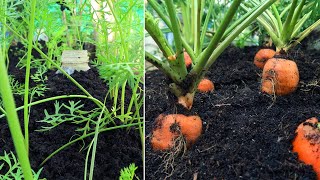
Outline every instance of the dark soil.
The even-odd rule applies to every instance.
[[[118,179],[120,174],[120,169],[127,167],[134,162],[138,168],[135,173],[142,179],[143,173],[141,142],[139,132],[132,128],[128,131],[122,129],[107,131],[99,134],[94,173],[94,179]],[[47,124],[36,122],[44,118],[44,108],[52,115],[54,111],[54,101],[38,105],[33,106],[31,110],[29,130],[30,134],[30,158],[33,169],[37,171],[41,162],[50,154],[69,141],[78,137],[80,133],[75,131],[78,127],[83,127],[83,124],[78,125],[69,123],[64,123],[49,131],[43,132],[34,131]],[[51,180],[76,180],[83,179],[86,155],[87,151],[86,147],[91,143],[91,137],[74,144],[58,153],[45,163],[41,176]],[[103,102],[107,91],[107,85],[99,77],[98,71],[94,68],[86,72],[76,72],[71,76],[76,80],[94,97]],[[66,77],[61,74],[56,74],[54,70],[45,74],[48,76],[47,87],[50,89],[45,92],[45,98],[61,95],[78,94],[85,94],[69,81]],[[0,121],[0,149],[1,154],[5,151],[14,151],[13,145],[6,119],[2,118]],[[15,54],[10,53],[10,61],[9,72],[14,75],[17,80],[24,83],[24,77],[25,69],[21,70],[15,67],[17,60],[20,56],[19,53]],[[91,110],[98,107],[89,100],[81,99],[63,99],[58,102],[67,104],[71,100],[76,102],[80,100],[85,105],[83,110]],[[15,96],[17,106],[23,105],[23,98],[19,96]],[[130,101],[131,93],[128,87],[126,103]],[[23,120],[23,111],[19,111],[19,119]],[[107,101],[107,107],[111,108],[113,101]],[[31,86],[36,85],[32,81]],[[111,123],[109,127],[115,126]]]
[[[190,148],[184,156],[175,157],[174,172],[168,179],[227,179],[231,180],[238,179],[296,179],[315,180],[316,176],[311,167],[299,162],[295,153],[291,152],[292,148],[291,142],[295,136],[295,129],[302,122],[310,117],[319,116],[320,112],[320,52],[305,51],[305,47],[298,47],[290,56],[298,65],[300,73],[300,80],[299,87],[293,94],[282,97],[277,97],[274,105],[271,96],[263,94],[259,91],[261,70],[254,66],[253,59],[259,47],[247,47],[243,49],[229,47],[217,60],[206,76],[215,83],[216,91],[205,94],[197,93],[191,111],[186,110],[176,103],[176,98],[168,92],[167,85],[168,81],[160,71],[154,71],[146,73],[146,136],[146,179],[163,179],[168,175],[163,170],[163,153],[152,151],[150,143],[151,131],[154,126],[154,121],[159,114],[181,113],[187,115],[199,115],[203,121],[203,133],[199,140]]]

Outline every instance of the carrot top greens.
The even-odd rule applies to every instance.
[[[182,104],[189,104],[186,108],[191,109],[194,95],[200,81],[204,76],[210,67],[224,50],[230,45],[235,38],[269,7],[277,0],[267,0],[248,8],[248,12],[236,20],[233,19],[243,0],[234,0],[231,4],[218,27],[217,26],[213,36],[206,47],[204,40],[206,34],[209,26],[209,19],[212,18],[211,13],[206,14],[202,13],[206,10],[213,13],[215,4],[212,0],[208,7],[205,7],[205,1],[187,1],[184,3],[178,3],[178,7],[175,6],[172,0],[164,0],[165,6],[160,5],[156,0],[148,0],[150,7],[145,9],[151,9],[145,13],[145,27],[148,33],[156,43],[166,59],[160,59],[154,56],[150,53],[146,51],[146,60],[150,62],[161,70],[173,81],[169,86],[171,92],[181,99],[190,101]],[[174,47],[169,44],[158,24],[159,20],[165,23],[168,27],[169,31],[173,33],[174,41]],[[185,9],[191,9],[190,17],[183,13],[183,21],[179,20],[176,9],[180,6]],[[182,34],[184,25],[191,25],[192,30],[193,41],[190,43],[185,36],[191,36],[188,34]],[[193,64],[189,72],[187,69],[184,62],[184,49],[190,56]],[[202,25],[201,21],[202,19],[206,19]],[[155,18],[155,11],[159,18]],[[183,7],[181,4],[187,4]]]
[[[320,5],[319,1],[313,1],[307,2],[307,0],[301,0],[300,3],[296,0],[293,0],[291,4],[287,5],[281,12],[278,10],[280,6],[273,4],[270,9],[268,9],[259,16],[257,20],[265,29],[267,31],[276,47],[276,51],[279,52],[282,50],[286,51],[291,48],[298,44],[313,31],[316,27],[320,25],[320,19],[316,20],[313,24],[302,30],[303,26],[314,12],[319,10]],[[248,12],[249,12],[252,7],[254,7],[261,2],[258,0],[251,0],[247,3],[241,4],[241,8]]]

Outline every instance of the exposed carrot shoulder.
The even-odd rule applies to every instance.
[[[254,63],[258,68],[262,69],[267,61],[272,58],[273,58],[276,52],[274,50],[270,49],[260,49],[256,54],[254,58]]]

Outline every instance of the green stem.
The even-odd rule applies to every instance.
[[[279,47],[284,45],[283,41],[278,37],[274,30],[269,24],[265,18],[261,16],[260,16],[256,18],[262,25],[266,30],[267,31],[276,47]],[[242,8],[248,12],[249,12],[251,11],[248,8],[243,5],[241,5],[241,9]],[[250,14],[252,13],[248,13]]]
[[[172,29],[174,37],[176,51],[176,55],[179,57],[180,53],[181,55],[183,51],[181,37],[181,33],[179,27],[180,27],[176,15],[175,7],[172,0],[165,0],[167,7],[167,9],[169,14],[170,22],[171,20]],[[182,63],[182,60],[181,61]]]
[[[262,4],[246,19],[238,26],[230,34],[225,40],[220,43],[218,47],[214,50],[207,63],[202,70],[202,71],[197,74],[198,76],[194,82],[190,85],[189,92],[194,92],[196,89],[199,81],[205,74],[220,55],[232,42],[238,35],[256,19],[264,11],[277,0],[268,0],[270,1],[266,1]],[[192,75],[194,74],[189,73]]]
[[[213,1],[210,1],[208,13],[207,13],[204,24],[202,28],[200,40],[200,46],[203,47],[204,41],[205,36],[207,31],[209,22],[213,9],[215,1],[216,0],[211,0]]]
[[[135,112],[136,114],[135,118],[136,117],[137,117],[139,125],[137,126],[139,126],[139,130],[141,142],[142,148],[142,158],[144,164],[145,150],[145,145],[144,126],[143,126],[144,124],[143,117],[141,122],[140,113],[138,110]],[[135,100],[135,106],[138,107],[139,107],[139,104],[136,97]],[[140,107],[144,106],[142,105],[144,101],[143,100],[142,98],[141,100],[142,104],[141,102]],[[132,122],[129,123],[132,124]]]
[[[175,73],[175,71],[170,67],[168,63],[157,59],[157,58],[150,53],[149,52],[145,52],[145,56],[147,61],[151,63],[158,68],[163,72],[171,79],[176,82],[180,79],[182,78],[178,75],[180,74]]]
[[[6,24],[7,21],[6,16],[7,6],[7,2],[6,0],[2,0],[0,5],[2,6],[0,7],[2,11],[3,12],[0,12],[2,20],[2,23],[5,24]],[[2,47],[2,54],[4,55],[8,54],[6,52],[7,47],[6,49],[6,28],[5,26],[1,26],[2,32],[2,40],[3,38]],[[8,65],[9,67],[9,64]]]
[[[84,180],[87,180],[87,176],[88,166],[88,162],[91,149],[93,144],[93,139],[88,146],[87,151],[85,162],[84,175]]]
[[[280,32],[282,32],[283,28],[283,27],[282,23],[281,18],[278,11],[276,7],[277,6],[273,4],[272,7],[271,5],[274,14],[276,18],[278,26]]]
[[[126,81],[122,84],[121,91],[121,117],[125,118],[124,117],[124,116],[125,112],[124,114],[125,108],[124,110],[125,104],[125,97],[126,87],[127,81]],[[124,122],[124,119],[121,120]]]
[[[268,9],[263,13],[262,14],[260,17],[264,17],[268,23],[270,25],[277,35],[277,36],[281,36],[279,35],[281,34],[280,27],[278,27],[278,22],[274,15],[273,16],[272,12]],[[252,0],[252,3],[255,5],[253,6],[258,6],[260,2],[256,0]]]
[[[310,13],[304,14],[304,15],[297,23],[295,26],[294,30],[291,36],[291,39],[295,39],[296,38],[298,34],[300,29],[307,20],[308,20],[312,13],[312,11],[308,12]]]
[[[33,102],[28,104],[27,107],[29,107],[39,104],[55,100],[69,98],[82,98],[91,100],[96,104],[97,104],[101,105],[97,107],[102,107],[105,105],[102,102],[95,98],[86,96],[84,95],[60,95],[62,96],[57,96],[44,99]],[[16,107],[16,111],[18,111],[24,109],[25,106],[21,106],[17,108]],[[1,115],[0,114],[0,119],[6,116],[7,114],[5,113]]]
[[[149,34],[153,39],[156,43],[162,52],[165,58],[167,58],[170,56],[174,55],[174,53],[172,49],[164,36],[162,32],[158,26],[158,23],[153,19],[152,15],[148,12],[146,12],[145,15],[145,28]]]
[[[238,26],[235,28],[233,32],[231,32],[229,36],[222,42],[219,45],[214,51],[210,57],[208,61],[208,62],[204,68],[207,71],[209,68],[219,56],[231,43],[243,30],[247,27],[262,13],[271,5],[277,0],[268,0],[270,1],[266,1],[261,5],[245,20]]]
[[[5,110],[6,110],[7,118],[8,123],[11,134],[16,152],[18,156],[19,161],[21,165],[24,177],[27,180],[33,180],[33,177],[29,159],[28,157],[28,153],[25,146],[24,139],[19,121],[17,113],[15,110],[16,108],[14,99],[10,85],[9,79],[5,63],[4,56],[2,53],[2,47],[0,47],[0,75],[1,79],[0,84],[0,91],[2,98]]]
[[[42,166],[52,157],[65,148],[80,140],[84,139],[91,136],[95,134],[95,132],[90,132],[92,133],[89,133],[78,138],[73,140],[62,146],[52,153],[46,158],[45,159],[40,165],[40,167]],[[136,126],[140,124],[142,124],[142,122],[140,123],[136,123],[125,125],[117,126],[101,129],[100,128],[99,133],[101,133],[107,131],[123,128],[129,127]]]
[[[184,38],[186,38],[187,43],[191,43],[192,41],[192,39],[190,35],[191,34],[190,29],[191,29],[190,22],[190,10],[188,2],[186,2],[180,1],[179,6],[180,4],[183,21],[182,32],[185,36]],[[170,29],[172,29],[171,26]]]
[[[232,4],[222,22],[220,27],[218,29],[214,36],[210,42],[207,48],[202,52],[198,58],[198,62],[197,63],[191,71],[190,73],[194,74],[198,74],[200,73],[207,62],[209,58],[221,39],[225,31],[230,23],[238,8],[242,0],[234,0]]]
[[[137,92],[139,86],[140,78],[142,78],[142,77],[140,74],[137,78],[137,80],[136,80],[134,88],[132,90],[132,94],[129,105],[128,104],[127,113],[128,115],[131,111],[133,104],[139,96],[138,97],[139,93],[138,95]],[[125,118],[124,124],[127,124],[128,122],[128,118]],[[136,106],[136,110],[137,112],[137,108]]]
[[[0,105],[0,111],[4,114],[6,114],[6,112]]]
[[[172,27],[170,21],[170,19],[164,14],[162,9],[160,5],[155,1],[157,0],[148,0],[148,1],[152,8],[156,11],[160,18],[168,27],[172,32]],[[183,37],[181,37],[182,42],[183,46],[188,53],[193,62],[194,62],[195,58],[196,59],[192,48],[188,43],[190,42]],[[190,29],[190,20],[189,13],[186,12],[185,14],[183,11],[183,15],[184,13],[186,17],[183,17],[185,22],[186,22],[185,26],[189,29],[188,30]],[[189,9],[184,5],[182,5],[183,9]],[[188,33],[184,35],[189,35],[192,33],[188,31],[185,31]],[[145,21],[145,25],[147,26],[147,21]],[[145,17],[148,13],[150,12],[146,12]]]
[[[293,0],[292,4],[291,5],[289,13],[283,26],[283,30],[281,34],[281,41],[285,43],[283,44],[286,44],[291,36],[290,32],[290,30],[291,32],[290,27],[294,13],[295,9],[296,9],[297,3],[298,0]]]
[[[302,32],[296,37],[300,37],[299,38],[288,46],[287,49],[291,48],[297,45],[298,44],[306,37],[318,26],[320,26],[320,19],[317,21]]]
[[[112,2],[111,0],[107,0],[107,3],[109,7],[114,18],[116,24],[118,28],[117,28],[119,32],[120,36],[120,38],[122,46],[125,56],[124,58],[126,61],[126,62],[130,61],[128,60],[129,58],[128,49],[126,45],[127,44],[124,39],[123,28],[122,29],[121,24],[118,19],[117,15],[114,10],[113,7]]]
[[[181,33],[179,27],[180,27],[176,15],[175,7],[172,0],[165,0],[165,1],[169,15],[172,27],[172,31],[174,36],[175,45],[176,53],[175,52],[177,60],[171,61],[169,62],[170,64],[173,68],[176,74],[177,73],[182,78],[177,81],[178,82],[182,82],[182,81],[187,74],[187,69],[186,69],[184,60],[182,42],[181,37]]]
[[[201,1],[199,0],[193,0],[194,4],[195,5],[191,8],[194,8],[193,12],[194,12],[195,23],[193,27],[194,29],[194,47],[195,55],[197,56],[199,55],[201,51],[200,38],[200,34],[201,18]]]
[[[45,54],[39,48],[34,45],[33,44],[33,48],[44,58],[49,61],[53,65],[63,74],[73,83],[81,90],[87,95],[90,97],[92,97],[93,96],[74,79],[65,71],[56,63]],[[12,32],[20,39],[25,42],[27,42],[27,40],[25,39],[20,35],[13,29],[9,26],[7,24],[3,24]],[[100,104],[97,106],[102,107]]]
[[[290,39],[296,25],[299,17],[301,14],[301,12],[305,4],[305,1],[307,0],[302,0],[298,6],[298,8],[296,8],[292,18],[292,20],[290,24],[289,29],[290,30],[289,33],[290,34],[289,39]]]
[[[36,4],[36,0],[31,0],[31,12],[28,29],[29,29],[28,36],[28,46],[26,67],[25,82],[24,104],[25,108],[24,109],[24,126],[25,146],[28,154],[29,148],[29,109],[27,106],[27,105],[29,102],[29,84],[30,76],[31,62],[32,54],[31,56],[33,43],[34,28],[35,12]]]
[[[106,108],[105,109],[105,104],[102,109],[97,122],[96,121],[96,125],[94,133],[93,146],[92,151],[91,162],[90,167],[89,180],[92,180],[93,178],[94,171],[95,159],[96,152],[98,140],[99,130],[99,126],[101,122],[101,120],[103,113]],[[106,95],[104,102],[105,103],[106,103],[107,97]]]

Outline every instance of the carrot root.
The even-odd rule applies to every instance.
[[[274,95],[286,95],[291,93],[295,91],[297,88],[299,81],[299,75],[298,68],[295,62],[290,60],[283,59],[277,58],[273,58],[268,60],[263,69],[262,79],[261,90],[263,92]]]
[[[269,59],[273,58],[273,56],[277,53],[274,50],[270,49],[260,49],[256,54],[254,58],[254,63],[258,68],[262,69],[266,63]]]
[[[296,136],[293,142],[292,141],[293,148],[293,152],[296,152],[298,155],[298,159],[305,163],[305,164],[312,165],[313,168],[317,175],[317,180],[320,180],[320,130],[317,126],[318,122],[319,123],[317,118],[313,117],[300,124],[296,130]]]
[[[214,90],[214,85],[212,81],[208,79],[205,78],[201,80],[199,84],[197,89],[201,92],[205,93],[210,92]]]
[[[202,122],[199,116],[187,116],[180,114],[175,114],[165,115],[161,114],[156,120],[156,126],[153,131],[151,142],[152,146],[154,150],[168,150],[176,146],[177,138],[185,139],[185,144],[189,147],[194,144],[201,134],[202,130]],[[179,140],[180,145],[182,144]]]

